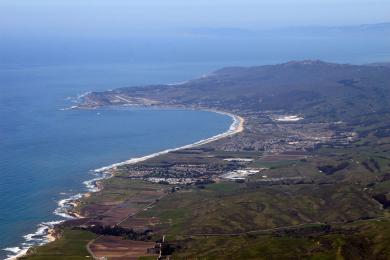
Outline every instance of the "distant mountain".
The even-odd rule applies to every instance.
[[[390,22],[386,23],[370,24],[355,25],[345,26],[302,26],[286,27],[270,29],[254,30],[239,28],[210,28],[212,27],[193,28],[185,31],[185,33],[190,35],[207,36],[253,36],[262,36],[278,34],[291,35],[289,34],[300,35],[323,35],[346,34],[367,34],[390,33]]]
[[[379,62],[377,63],[373,63],[367,65],[374,66],[379,66],[390,67],[390,62]]]
[[[323,26],[319,26],[297,27],[285,28],[278,30],[281,32],[300,35],[300,34],[307,35],[334,35],[347,34],[360,35],[377,34],[381,34],[390,33],[390,23],[381,23],[377,24],[366,24],[362,25],[342,26],[329,26],[331,27]]]
[[[215,28],[203,27],[201,28],[195,28],[188,30],[185,31],[185,33],[190,35],[209,36],[251,36],[256,35],[256,31],[249,30],[240,28]]]
[[[122,88],[112,91],[100,93],[93,93],[87,98],[105,104],[126,102],[131,98],[154,100],[153,105],[163,105],[210,108],[232,111],[245,112],[252,112],[270,110],[281,110],[303,114],[308,118],[315,120],[350,120],[354,118],[372,113],[389,112],[390,108],[390,68],[385,66],[354,65],[329,63],[321,61],[306,60],[308,61],[293,61],[283,64],[252,67],[236,67],[224,68],[204,77],[186,82],[178,85],[164,85]],[[120,100],[114,97],[123,95]]]
[[[389,31],[390,29],[390,22],[386,22],[388,23],[369,24],[366,24],[358,26],[353,26],[347,27],[345,28],[350,28],[357,29],[361,31],[369,31],[367,30],[374,31]]]

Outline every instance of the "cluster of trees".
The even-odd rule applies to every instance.
[[[318,167],[318,169],[328,175],[331,175],[338,171],[342,170],[346,168],[350,165],[349,162],[344,162],[335,166],[331,165],[326,165]]]
[[[151,240],[151,238],[152,230],[146,230],[142,232],[137,232],[132,229],[128,229],[118,226],[119,225],[109,226],[102,225],[96,224],[98,225],[92,225],[85,228],[82,229],[84,229],[99,235],[121,236],[122,237],[126,239],[133,240],[142,241],[146,241]]]
[[[381,193],[383,194],[378,194],[372,197],[381,204],[382,204],[383,208],[385,208],[385,209],[390,207],[390,201],[386,195],[387,194]]]
[[[295,228],[287,229],[282,229],[275,232],[276,236],[286,236],[286,235],[295,237],[310,236],[308,237],[316,236],[329,233],[337,230],[333,230],[331,226],[327,224],[323,224],[325,225],[316,225],[304,227]]]

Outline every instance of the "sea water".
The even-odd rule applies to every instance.
[[[129,108],[107,108],[88,110],[62,110],[72,105],[77,95],[89,90],[105,89],[122,86],[126,82],[114,83],[119,79],[126,79],[127,83],[137,83],[131,78],[132,74],[154,75],[154,80],[167,81],[160,73],[166,76],[166,68],[151,65],[146,73],[139,65],[127,65],[129,75],[127,79],[123,76],[115,79],[115,73],[124,68],[116,66],[100,75],[89,67],[61,67],[9,68],[0,71],[1,86],[0,121],[0,248],[5,249],[0,251],[0,259],[19,251],[25,247],[45,242],[43,235],[52,222],[64,219],[61,215],[53,214],[59,201],[86,191],[84,181],[94,178],[93,169],[129,159],[192,143],[212,136],[227,131],[233,120],[228,116],[205,111]],[[170,77],[173,81],[183,79],[180,77]],[[158,72],[150,72],[151,68]]]
[[[302,37],[278,35],[271,36],[220,36],[216,35],[149,38],[141,40],[136,38],[114,41],[95,39],[88,41],[81,39],[41,38],[2,38],[0,44],[0,250],[0,259],[18,252],[24,247],[45,242],[43,235],[49,226],[63,219],[62,212],[53,213],[66,199],[86,191],[83,182],[95,178],[91,170],[129,159],[192,143],[226,131],[232,122],[231,117],[210,112],[177,110],[155,110],[135,108],[109,108],[93,110],[61,110],[72,105],[76,97],[88,91],[96,91],[128,86],[179,82],[194,78],[224,66],[269,64],[304,59],[322,59],[326,61],[353,63],[365,63],[390,60],[390,37],[380,34],[373,36],[339,35]]]

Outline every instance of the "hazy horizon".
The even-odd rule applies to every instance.
[[[238,28],[254,30],[296,26],[343,26],[389,22],[388,10],[390,10],[390,2],[382,0],[369,1],[357,0],[347,0],[342,2],[334,0],[323,1],[295,0],[276,0],[271,3],[267,1],[245,0],[238,1],[228,0],[216,0],[211,3],[204,0],[193,2],[184,2],[177,0],[170,0],[162,2],[153,0],[135,1],[116,0],[107,2],[100,0],[90,2],[73,0],[57,2],[46,0],[29,1],[25,0],[16,1],[4,0],[0,2],[0,32],[3,36],[22,35],[52,35],[74,37],[98,36],[105,37],[120,36],[160,31],[175,31],[194,28]]]
[[[140,258],[145,259],[196,258],[240,259],[253,258],[298,259],[303,258],[354,259],[390,256],[390,186],[390,0],[139,0],[0,0],[0,165],[0,259],[9,259],[26,254],[28,259]],[[325,62],[292,62],[304,60],[320,60]]]
[[[321,59],[329,61],[362,63],[390,60],[389,47],[390,18],[387,13],[390,8],[390,2],[382,0],[367,1],[359,0],[336,1],[278,0],[270,2],[250,0],[239,1],[225,0],[186,2],[175,0],[160,2],[151,0],[135,1],[114,0],[109,2],[101,0],[91,2],[74,0],[55,2],[47,0],[20,1],[2,0],[0,4],[0,65],[5,66],[94,63],[143,62],[215,62],[222,65],[235,65],[272,63],[294,59]],[[355,25],[380,24],[386,22],[385,26],[376,26],[360,27]]]

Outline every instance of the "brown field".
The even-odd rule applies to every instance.
[[[94,203],[92,203],[82,208],[81,213],[82,216],[88,217],[93,216],[97,216],[103,214],[109,210],[110,210],[115,207],[114,206],[110,206]]]
[[[159,219],[154,217],[148,218],[141,218],[133,217],[125,220],[125,221],[120,224],[120,226],[124,228],[142,231],[149,227],[153,226],[160,223]]]
[[[90,245],[90,249],[96,257],[106,257],[112,259],[135,260],[142,256],[158,256],[147,252],[148,249],[155,247],[155,242],[134,241],[130,240],[125,240],[119,237],[109,236],[102,236],[97,239]]]
[[[107,200],[96,203],[92,203],[82,208],[81,213],[82,215],[87,217],[92,216],[100,216],[89,220],[87,224],[99,224],[103,225],[112,226],[120,223],[128,218],[130,218],[149,205],[153,203],[165,194],[164,190],[149,189],[145,190],[141,190],[129,198],[123,201],[113,200]],[[139,229],[143,229],[147,227],[149,222],[145,219],[145,225],[140,225],[140,221],[132,222],[137,225],[133,227],[130,223],[132,223],[131,221],[124,225],[128,228]]]
[[[136,214],[139,210],[139,208],[131,207],[133,208],[117,207],[116,207],[100,216],[100,218],[92,221],[90,221],[90,223],[92,222],[97,224],[98,223],[102,225],[111,226],[118,224],[121,221],[131,215]]]

